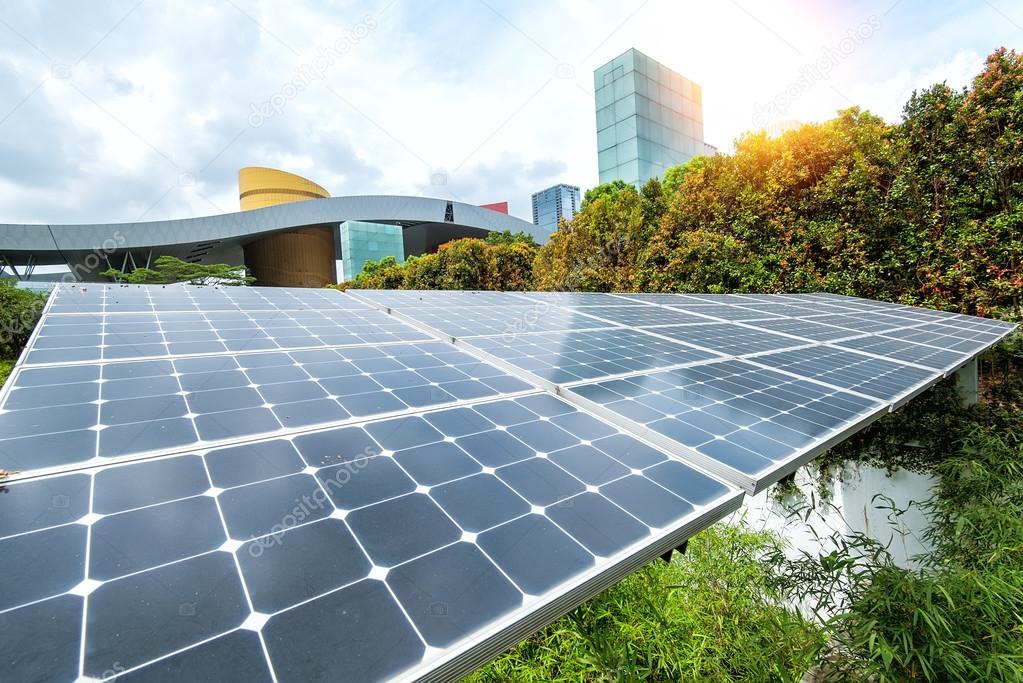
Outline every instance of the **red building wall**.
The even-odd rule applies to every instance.
[[[481,205],[482,208],[490,209],[507,215],[509,213],[508,208],[508,202],[507,201],[501,202]]]

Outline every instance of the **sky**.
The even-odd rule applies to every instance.
[[[512,214],[530,220],[530,194],[559,182],[591,188],[598,181],[592,70],[633,46],[703,86],[705,140],[725,152],[747,130],[826,119],[854,104],[896,122],[911,91],[940,81],[962,88],[980,71],[986,54],[1000,46],[1023,48],[1023,4],[1007,0],[930,2],[926,0],[784,1],[723,0],[713,3],[676,0],[378,0],[374,1],[140,0],[5,0],[0,10],[0,223],[129,222],[219,214],[238,210],[237,169],[247,165],[271,166],[307,176],[335,195],[404,194],[444,197],[475,204],[508,201]]]

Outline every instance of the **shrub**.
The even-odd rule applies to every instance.
[[[3,277],[0,281],[0,359],[16,359],[30,336],[40,316],[48,295],[19,288],[10,280]]]
[[[366,261],[362,271],[352,281],[338,285],[339,288],[424,289],[497,290],[518,290],[531,289],[533,285],[532,271],[536,248],[530,237],[523,233],[493,233],[499,237],[492,240],[470,238],[455,240],[441,245],[435,253],[409,257],[401,266],[390,256],[379,262]]]

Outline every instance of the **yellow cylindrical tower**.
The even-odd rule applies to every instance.
[[[335,255],[334,226],[311,226],[284,232],[275,233],[256,240],[244,246],[245,264],[259,286],[321,287],[337,281]],[[324,188],[306,178],[280,170],[262,167],[246,167],[239,170],[239,199],[242,210],[258,209],[293,202],[330,197]]]
[[[238,175],[240,207],[243,211],[292,202],[330,197],[329,193],[322,187],[312,181],[297,175],[280,170],[262,167],[246,167],[239,170]]]

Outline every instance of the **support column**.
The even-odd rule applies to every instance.
[[[967,406],[976,404],[979,400],[978,377],[978,360],[974,358],[956,372],[955,376],[957,387],[961,397],[963,404]]]

